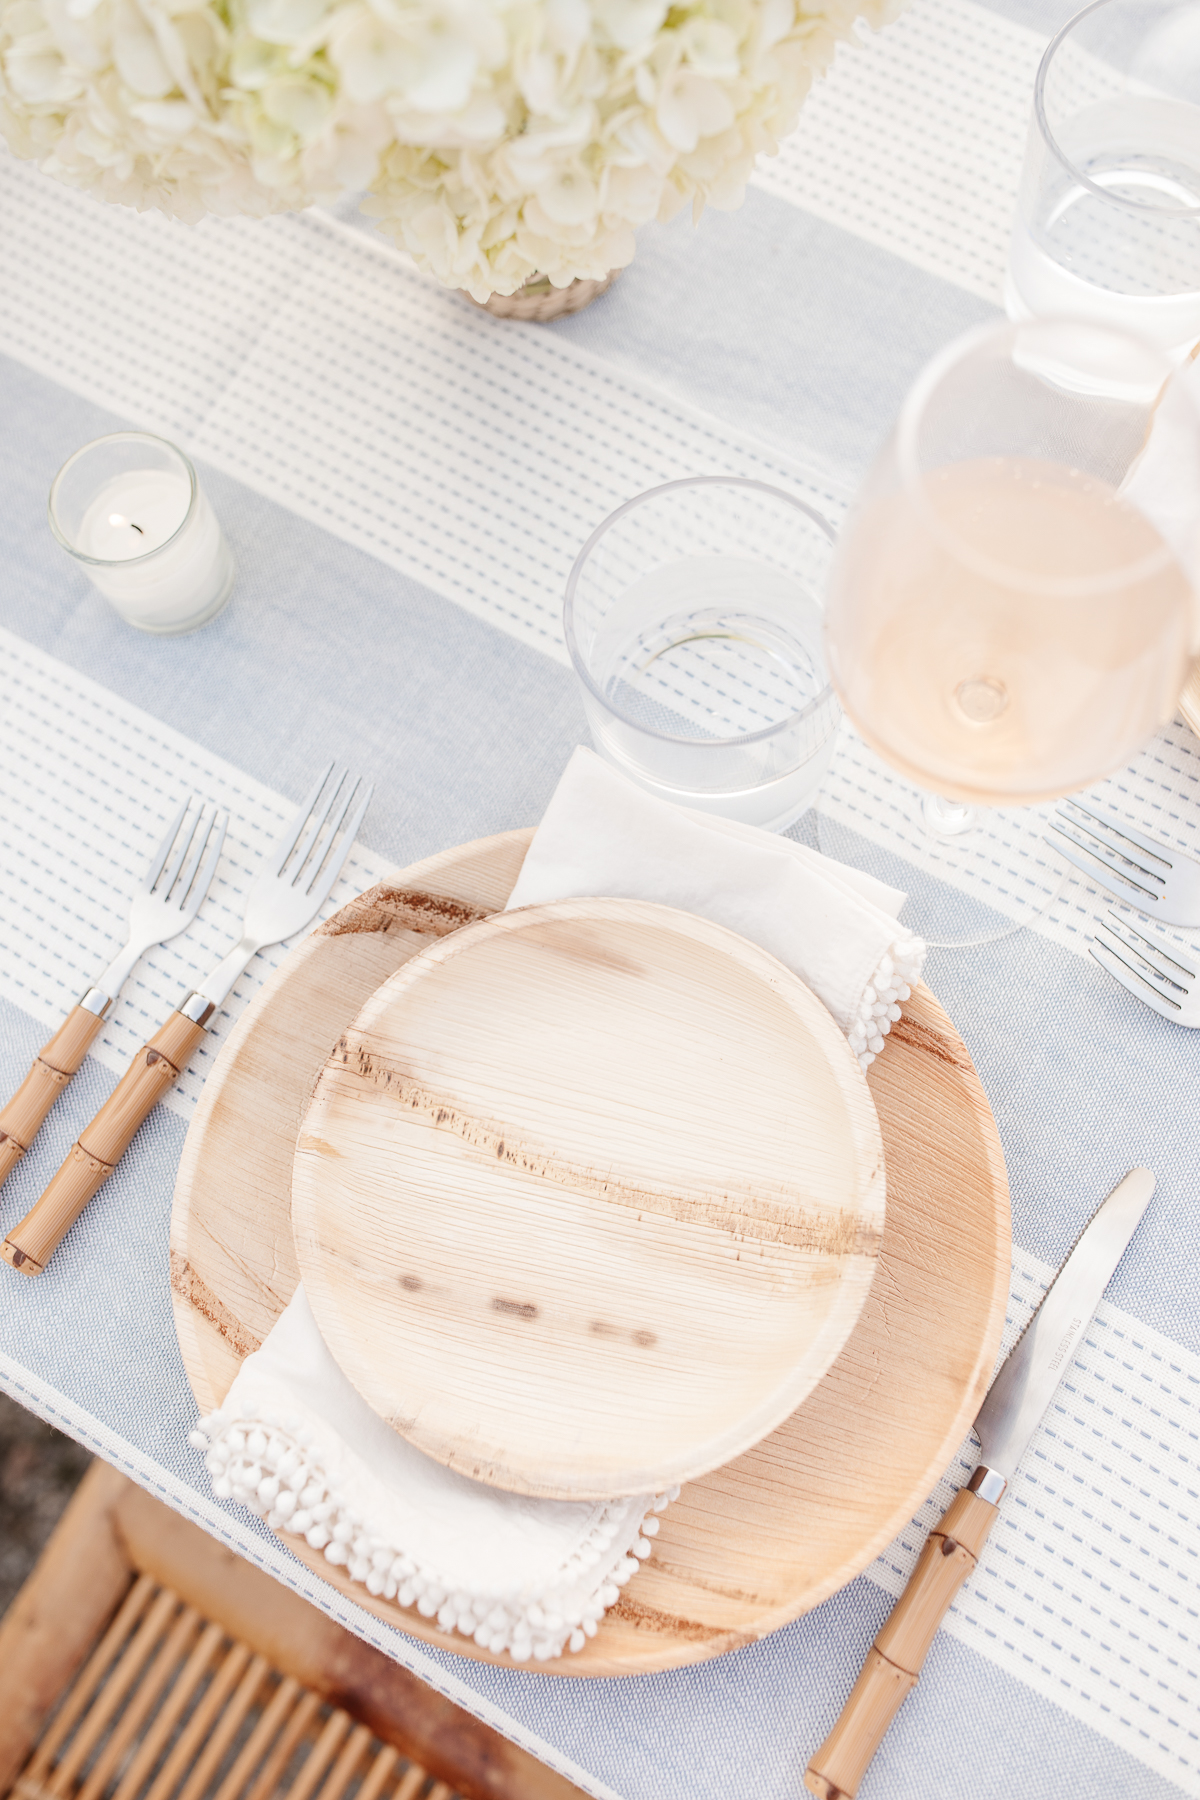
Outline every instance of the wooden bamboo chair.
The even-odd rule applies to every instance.
[[[98,1461],[90,1468],[29,1579],[0,1624],[0,1800],[263,1800],[582,1800],[579,1789]]]

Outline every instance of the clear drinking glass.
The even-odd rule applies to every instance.
[[[1075,320],[986,325],[952,343],[920,375],[841,535],[825,606],[826,651],[831,677],[847,713],[869,745],[924,794],[923,821],[934,870],[961,884],[972,854],[996,865],[998,839],[1014,827],[1004,810],[1080,790],[1120,767],[1172,717],[1196,646],[1196,604],[1193,579],[1200,514],[1200,481],[1181,490],[1163,474],[1200,454],[1200,420],[1181,377],[1170,386],[1170,405],[1155,404],[1173,370],[1164,352],[1109,327]],[[1059,385],[1046,373],[1067,365],[1105,371],[1109,393]],[[1043,859],[1047,881],[1026,883],[1023,905],[1036,911],[1053,892],[1055,862]],[[1014,927],[1002,921],[981,933],[974,926],[936,941],[982,941]]]
[[[757,481],[698,476],[664,485],[625,503],[594,532],[577,557],[567,585],[563,622],[596,749],[645,788],[667,799],[778,831],[811,806],[831,759],[841,713],[824,668],[820,607],[835,534],[820,514],[795,497]]]
[[[1108,322],[1142,336],[1178,360],[1200,339],[1200,3],[1189,0],[1094,0],[1056,35],[1045,52],[1036,78],[1033,114],[1005,285],[1009,318],[1071,316]]]
[[[187,456],[170,443],[149,433],[128,431],[107,435],[82,447],[61,467],[50,489],[48,508],[52,532],[127,623],[147,632],[166,635],[194,631],[221,612],[231,594],[235,572],[232,552]]]

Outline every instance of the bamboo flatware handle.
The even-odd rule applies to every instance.
[[[878,1635],[835,1726],[806,1768],[804,1786],[821,1800],[851,1800],[901,1703],[915,1683],[941,1622],[960,1587],[976,1567],[977,1559],[999,1509],[965,1488],[959,1492],[928,1539],[910,1581]]]
[[[88,1049],[103,1024],[106,1010],[95,1012],[78,1003],[35,1059],[29,1074],[0,1114],[0,1184],[4,1181],[28,1149],[55,1102],[84,1061]]]
[[[137,1055],[109,1099],[83,1131],[60,1168],[29,1213],[5,1238],[0,1253],[11,1266],[30,1276],[41,1273],[62,1238],[115,1167],[143,1121],[186,1066],[195,1047],[206,1034],[204,1026],[176,1012]]]

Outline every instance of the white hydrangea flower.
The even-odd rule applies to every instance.
[[[207,213],[264,215],[367,188],[366,211],[424,267],[477,298],[512,293],[535,274],[563,287],[577,277],[600,278],[632,259],[636,227],[690,206],[737,207],[757,155],[775,153],[812,83],[860,19],[879,27],[898,11],[902,0],[524,0],[0,0],[0,132],[17,155],[37,160],[47,172],[108,199],[194,221]]]

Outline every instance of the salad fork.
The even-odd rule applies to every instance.
[[[0,1253],[11,1266],[32,1277],[42,1271],[63,1236],[113,1170],[156,1103],[178,1079],[230,991],[259,950],[297,934],[309,924],[331,891],[355,838],[373,791],[371,785],[329,765],[299,808],[248,892],[241,939],[139,1052],[107,1101],[80,1136],[55,1176],[25,1218],[8,1233]]]
[[[1200,864],[1172,847],[1141,834],[1125,821],[1072,799],[1061,802],[1049,827],[1056,837],[1045,840],[1078,870],[1118,899],[1169,926],[1200,930]]]
[[[1154,941],[1133,930],[1127,921],[1110,912],[1106,920],[1099,923],[1089,948],[1092,956],[1117,981],[1152,1010],[1175,1023],[1191,1028],[1200,1027],[1200,995],[1193,993],[1197,970],[1180,961],[1178,955],[1161,941]]]
[[[167,942],[190,927],[209,889],[220,855],[229,815],[204,801],[195,809],[189,795],[172,820],[131,903],[127,942],[37,1055],[28,1076],[0,1114],[0,1184],[26,1152],[54,1104],[79,1069],[121,989],[140,957],[154,945]]]

